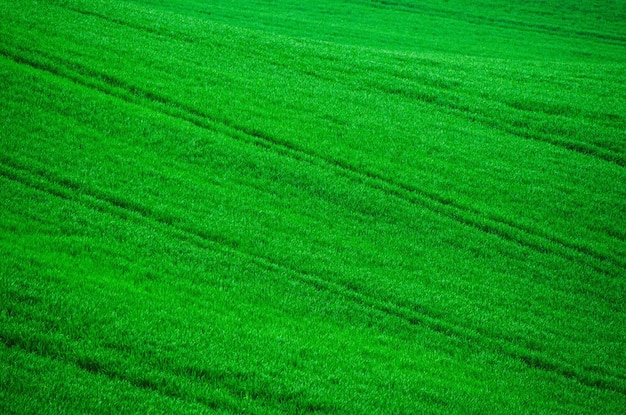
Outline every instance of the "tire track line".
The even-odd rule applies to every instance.
[[[396,88],[390,88],[382,84],[369,82],[369,86],[385,94],[398,95],[446,110],[454,112],[458,116],[467,120],[480,123],[490,128],[494,128],[522,139],[540,142],[553,145],[567,150],[594,157],[607,162],[614,163],[622,167],[626,166],[626,160],[623,155],[616,153],[610,149],[598,144],[587,143],[578,141],[569,141],[546,133],[532,134],[521,130],[516,126],[500,122],[471,106],[452,102],[441,97],[447,91],[444,87],[434,87],[431,82],[418,82],[419,86],[427,88],[421,91]],[[101,14],[96,12],[83,10],[66,5],[60,8],[85,16],[101,19],[105,21],[132,29],[190,44],[196,44],[193,38],[184,33],[178,33],[171,31],[160,31],[151,27],[133,23]],[[369,90],[358,84],[347,82],[341,82],[342,84],[365,91]],[[431,93],[432,90],[445,92],[443,94],[437,93]],[[464,94],[465,98],[473,96]],[[340,68],[332,68],[341,72]],[[337,83],[337,78],[332,81]],[[303,73],[307,72],[306,68]]]
[[[504,132],[525,140],[536,141],[556,146],[567,150],[594,157],[607,162],[614,163],[622,167],[626,166],[626,160],[624,156],[600,145],[576,141],[570,141],[556,137],[546,133],[538,134],[532,134],[522,131],[514,125],[498,122],[494,118],[479,111],[474,107],[452,102],[440,97],[446,93],[446,87],[436,87],[427,81],[417,83],[428,90],[421,91],[409,90],[397,88],[393,89],[381,84],[369,82],[370,86],[385,94],[399,95],[447,110],[452,111],[458,116],[467,120],[478,122],[490,128],[496,128]],[[96,12],[83,10],[71,7],[65,5],[64,9],[86,16],[98,18],[111,23],[152,34],[191,44],[195,43],[193,38],[183,33],[176,33],[171,31],[163,32],[153,28],[110,17]],[[357,84],[346,82],[341,83],[365,91],[369,90]],[[432,89],[445,93],[430,93]],[[473,96],[464,94],[465,98]],[[333,82],[337,82],[336,78]]]
[[[389,300],[379,300],[353,289],[308,272],[278,262],[271,258],[250,253],[240,249],[235,242],[186,225],[178,219],[134,202],[124,200],[112,195],[77,184],[68,179],[59,177],[41,167],[33,166],[25,167],[3,155],[0,159],[0,174],[10,180],[71,202],[75,202],[104,213],[140,223],[144,222],[200,249],[212,249],[240,257],[276,276],[286,275],[305,285],[337,295],[361,306],[403,320],[411,326],[418,326],[475,345],[486,345],[492,350],[522,362],[529,368],[552,372],[567,378],[574,379],[587,386],[626,394],[626,387],[617,375],[611,374],[582,371],[565,362],[549,358],[542,352],[519,346],[503,338],[470,327],[448,322],[430,314],[428,310],[418,307],[410,308],[396,304]]]
[[[33,334],[27,341],[18,336],[10,336],[0,331],[0,340],[7,348],[18,349],[26,353],[73,366],[94,376],[102,376],[111,380],[128,383],[136,388],[156,393],[174,400],[194,403],[213,410],[227,410],[232,411],[237,409],[234,405],[224,400],[212,400],[204,396],[195,394],[187,395],[179,390],[180,386],[172,386],[170,382],[164,382],[160,384],[155,380],[144,377],[134,377],[126,375],[118,369],[105,367],[106,365],[92,359],[77,356],[71,357],[73,353],[69,350],[64,353],[54,350],[58,349],[70,349],[68,345],[52,339],[46,339],[42,334]]]
[[[500,107],[500,111],[521,111],[513,108],[504,101],[494,99],[490,99],[462,91],[455,90],[453,96],[445,80],[430,80],[424,75],[410,77],[400,76],[385,68],[374,68],[383,76],[375,81],[369,78],[352,81],[333,79],[332,83],[344,85],[353,90],[367,92],[373,89],[387,95],[395,95],[449,112],[460,118],[473,122],[479,123],[489,128],[493,128],[518,138],[552,145],[563,149],[599,159],[622,167],[626,166],[626,159],[622,153],[613,150],[608,144],[598,143],[592,143],[576,140],[569,140],[555,133],[535,131],[531,133],[525,130],[527,123],[514,123],[499,120],[481,109],[485,107],[485,101],[494,103]],[[302,73],[327,81],[331,80],[305,69]],[[390,77],[399,80],[391,85],[386,83]],[[480,105],[467,104],[472,100],[479,100]],[[338,68],[333,68],[337,73],[342,71]],[[371,73],[372,69],[365,69]],[[454,80],[449,82],[454,85]]]
[[[401,10],[407,12],[414,12],[418,11],[422,13],[441,18],[462,21],[473,24],[486,25],[504,29],[512,29],[534,33],[538,33],[569,38],[573,35],[600,40],[612,45],[623,46],[626,42],[626,37],[612,34],[601,33],[590,31],[538,23],[530,23],[526,21],[496,18],[474,14],[464,14],[454,11],[447,11],[443,9],[419,5],[405,2],[386,0],[373,0],[372,2],[379,5],[374,5],[371,7],[384,8],[394,7],[397,10]]]
[[[450,99],[446,88],[436,88],[423,83],[418,83],[419,89],[413,88],[390,87],[379,83],[370,82],[369,86],[383,93],[400,96],[426,104],[449,112],[460,118],[473,122],[479,123],[489,128],[493,128],[524,140],[528,140],[548,144],[584,155],[593,157],[603,161],[615,164],[621,167],[626,166],[626,160],[623,155],[601,145],[574,140],[567,140],[553,134],[534,131],[531,135],[530,131],[524,131],[523,126],[507,122],[502,122],[481,110],[482,106],[471,106],[461,102],[457,99]],[[457,96],[469,100],[475,96],[463,93]],[[502,101],[492,100],[499,105],[507,105]],[[362,87],[363,92],[368,90]]]
[[[171,39],[188,43],[194,43],[194,38],[184,33],[176,33],[173,31],[163,31],[147,26],[136,24],[92,11],[83,10],[72,7],[68,5],[61,6],[57,5],[61,9],[69,11],[85,16],[98,18],[117,25],[126,27],[158,36],[167,37]]]
[[[368,177],[372,174],[367,172],[364,173],[359,171],[351,166],[348,165],[346,168],[347,170],[351,171],[357,175],[357,176],[364,175]],[[191,121],[188,119],[185,120],[207,129],[206,125],[199,125],[195,122]],[[169,102],[165,99],[161,99],[160,103],[166,104]],[[268,146],[267,145],[263,147],[265,147],[274,150],[272,151],[276,151],[276,149],[271,146],[272,145]],[[196,114],[192,114],[192,115],[196,115],[200,117],[206,117],[206,116],[200,113]],[[336,162],[326,160],[329,164],[335,164]],[[284,153],[287,154],[291,157],[295,157],[294,156],[293,154],[289,154],[289,152]],[[109,95],[115,96],[114,94],[108,93],[105,91],[100,91],[106,93]],[[314,154],[316,153],[312,153],[314,157],[319,157],[321,156]],[[382,182],[383,181],[387,180],[383,177],[382,178]],[[231,127],[230,125],[226,125],[227,127]],[[270,136],[269,140],[271,141],[272,139]],[[362,178],[358,180],[362,182]],[[168,114],[168,115],[173,116],[172,114]],[[388,182],[392,184],[394,183],[392,182]],[[41,69],[45,70],[46,69],[40,68]],[[84,86],[88,86],[90,85],[86,85]],[[164,113],[166,112],[161,111]],[[297,159],[300,160],[300,158]],[[235,128],[237,127],[232,127]],[[237,138],[239,137],[234,137]],[[261,145],[263,144],[262,142]]]
[[[626,166],[626,159],[624,155],[611,149],[608,145],[604,146],[600,143],[589,143],[577,140],[567,140],[556,134],[535,131],[531,134],[523,128],[528,124],[518,125],[508,122],[502,122],[485,112],[481,111],[482,105],[467,105],[466,100],[479,99],[482,97],[461,92],[451,99],[448,87],[431,85],[436,81],[429,82],[425,80],[417,81],[413,78],[401,78],[405,81],[398,82],[395,88],[380,82],[365,80],[359,83],[333,79],[333,83],[347,86],[351,89],[366,92],[374,90],[386,95],[399,96],[408,100],[428,105],[447,112],[467,121],[475,122],[492,129],[500,131],[523,140],[538,142],[551,145],[559,148],[595,158],[602,161],[612,163],[622,167]],[[303,73],[325,81],[332,81],[328,78],[304,69]],[[503,107],[507,106],[506,102],[497,100],[489,100]],[[408,88],[404,86],[407,82],[416,82]],[[511,112],[512,108],[508,106],[505,110]],[[393,73],[386,76],[396,77]],[[367,85],[370,89],[363,87]]]
[[[257,130],[236,125],[226,120],[216,120],[193,108],[132,85],[108,75],[93,71],[76,63],[69,64],[58,58],[48,56],[39,52],[25,51],[36,55],[35,59],[0,48],[0,54],[18,63],[52,74],[126,102],[148,108],[163,114],[192,124],[200,128],[223,134],[237,140],[263,148],[294,160],[323,168],[329,168],[342,176],[409,203],[424,207],[437,214],[472,228],[531,249],[541,253],[551,253],[569,261],[582,263],[601,273],[610,277],[621,274],[626,268],[625,262],[608,254],[596,251],[587,246],[571,243],[555,235],[550,235],[532,228],[487,212],[482,212],[469,206],[464,206],[449,198],[402,183],[397,183],[376,172],[357,169],[348,162],[322,155],[284,140],[277,139]]]

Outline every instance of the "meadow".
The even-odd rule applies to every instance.
[[[623,414],[626,403],[626,5],[623,0],[558,1],[442,0],[214,0],[20,0],[0,2],[0,414],[110,413],[217,414]]]

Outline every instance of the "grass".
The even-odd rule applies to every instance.
[[[363,1],[267,2],[122,0],[22,0],[0,5],[0,313],[0,413],[323,413],[344,414],[621,413],[626,405],[626,172],[626,18],[626,4],[618,0],[565,4],[555,1],[511,2]]]

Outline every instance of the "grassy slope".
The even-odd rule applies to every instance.
[[[98,412],[353,413],[618,413],[626,404],[625,323],[626,213],[626,109],[624,3],[605,1],[578,7],[549,1],[513,5],[503,2],[316,2],[303,6],[300,2],[96,1],[13,1],[1,6],[0,67],[2,94],[0,137],[0,296],[0,410],[21,413],[72,411]]]

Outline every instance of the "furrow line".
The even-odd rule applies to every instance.
[[[433,212],[467,226],[542,253],[551,253],[569,261],[582,262],[604,275],[611,276],[622,273],[626,267],[625,263],[619,259],[586,246],[569,242],[561,237],[546,234],[528,226],[523,225],[487,212],[483,212],[432,192],[389,179],[376,172],[358,169],[348,162],[322,155],[284,140],[277,139],[257,130],[234,124],[226,120],[217,120],[193,108],[114,78],[75,64],[69,70],[69,65],[58,58],[43,56],[39,61],[1,49],[0,54],[19,63],[50,73],[78,84],[132,104],[146,107],[163,114],[192,124],[200,128],[224,134],[234,139],[267,149],[294,160],[330,169],[347,178],[366,185],[409,203],[424,207]],[[56,60],[56,65],[49,63],[49,59]],[[43,54],[30,51],[38,55]]]
[[[574,141],[563,139],[557,136],[552,136],[547,133],[540,133],[536,132],[532,135],[530,132],[521,130],[520,128],[510,123],[497,122],[494,118],[480,112],[472,111],[468,108],[465,117],[491,128],[495,128],[519,138],[553,145],[557,147],[601,160],[622,167],[626,167],[626,159],[623,154],[618,153],[600,144],[588,143],[580,141]],[[460,108],[454,109],[460,113],[467,110]]]
[[[546,134],[530,134],[519,130],[512,126],[499,123],[468,106],[456,104],[443,100],[438,96],[422,91],[390,90],[381,85],[372,84],[372,86],[383,93],[398,94],[438,107],[454,111],[460,116],[466,119],[476,120],[485,126],[497,128],[507,133],[526,140],[538,141],[549,144],[616,164],[622,167],[626,166],[626,160],[623,156],[601,146],[582,142],[564,140],[552,137]],[[176,33],[171,31],[165,32],[146,26],[135,24],[91,11],[82,10],[65,5],[61,8],[83,15],[102,19],[106,21],[133,29],[191,44],[195,43],[194,39],[184,33]],[[434,86],[420,81],[420,85],[428,87]]]
[[[441,81],[430,81],[425,79],[407,78],[405,79],[416,83],[410,88],[403,87],[403,79],[392,73],[386,72],[382,74],[399,79],[394,85],[401,85],[392,87],[382,83],[368,80],[360,83],[351,82],[334,79],[333,82],[348,86],[349,88],[366,92],[371,88],[384,94],[400,96],[426,105],[430,105],[438,109],[448,111],[460,118],[473,122],[479,123],[490,128],[494,128],[521,139],[549,144],[566,150],[593,157],[606,162],[613,163],[621,167],[626,167],[626,159],[623,154],[617,152],[599,143],[589,143],[564,139],[548,133],[535,132],[532,134],[511,123],[499,122],[493,117],[480,110],[483,106],[479,105],[470,106],[462,101],[472,100],[475,96],[464,92],[455,91],[455,95],[451,97],[448,87],[444,86]],[[324,79],[309,70],[302,73]],[[495,100],[496,104],[504,102]]]
[[[30,167],[23,166],[5,156],[0,156],[0,176],[23,185],[68,201],[80,203],[89,208],[107,214],[111,214],[125,220],[148,221],[154,225],[159,225],[163,226],[183,242],[190,243],[202,249],[213,248],[232,254],[245,257],[251,262],[268,271],[286,273],[306,284],[315,288],[330,291],[361,303],[367,303],[371,306],[375,300],[338,284],[319,278],[307,272],[294,269],[279,263],[269,258],[256,255],[240,250],[236,243],[229,241],[225,238],[215,238],[197,229],[185,226],[172,217],[156,213],[150,209],[141,205],[127,201],[122,201],[116,197],[88,189],[69,180],[56,176],[42,168],[34,166],[33,162]],[[402,318],[401,314],[395,313],[388,307],[379,307],[382,311]],[[407,320],[412,324],[420,324],[422,319],[412,318]],[[454,330],[450,329],[447,334],[454,334]],[[435,320],[426,317],[427,321]],[[445,331],[440,328],[435,331]]]
[[[381,8],[391,6],[406,12],[413,12],[418,11],[427,15],[435,16],[440,18],[463,21],[472,24],[485,25],[485,24],[504,29],[514,29],[534,33],[538,33],[570,38],[573,35],[598,39],[610,44],[622,46],[626,43],[626,37],[616,35],[580,30],[576,28],[569,28],[539,23],[531,23],[527,21],[515,20],[500,18],[496,18],[474,14],[470,14],[453,11],[448,11],[438,8],[419,5],[413,3],[385,0],[377,0],[372,2],[379,5],[373,5],[372,7]]]
[[[507,133],[526,140],[538,141],[549,144],[582,154],[598,158],[605,161],[617,164],[622,167],[626,166],[626,160],[623,156],[601,146],[582,142],[569,141],[551,137],[545,134],[530,134],[520,131],[514,127],[495,122],[492,118],[485,116],[471,107],[452,103],[442,99],[435,95],[422,91],[390,90],[381,85],[372,84],[373,87],[384,93],[399,94],[442,108],[454,111],[460,116],[466,119],[478,120],[481,124],[499,129]],[[82,10],[65,5],[64,9],[83,15],[102,19],[106,21],[133,29],[191,44],[195,43],[194,39],[184,33],[176,33],[171,31],[163,32],[148,26],[144,26],[90,11]],[[418,84],[427,87],[435,87],[426,81]],[[446,89],[440,87],[436,90]]]
[[[251,253],[240,249],[237,244],[223,237],[217,237],[187,225],[176,218],[155,212],[148,208],[137,203],[122,200],[117,197],[87,188],[38,167],[25,167],[3,156],[0,160],[0,175],[22,184],[67,200],[80,203],[88,207],[105,213],[140,222],[146,221],[151,224],[160,227],[185,243],[189,243],[201,249],[211,248],[241,257],[273,274],[288,275],[305,285],[337,295],[347,300],[381,313],[403,320],[412,326],[421,326],[429,330],[473,344],[487,345],[493,350],[520,361],[532,368],[555,373],[568,378],[575,379],[586,386],[614,391],[626,394],[626,386],[613,374],[605,374],[582,372],[565,362],[549,358],[543,353],[518,346],[504,339],[489,333],[482,333],[470,327],[448,322],[437,317],[430,316],[427,309],[414,310],[394,303],[388,300],[380,300],[343,285],[313,274],[281,263],[272,258]]]
[[[499,122],[491,116],[485,114],[477,108],[443,99],[441,94],[433,94],[426,90],[419,91],[397,88],[390,88],[379,84],[371,83],[370,86],[384,93],[403,96],[409,99],[418,101],[445,110],[453,112],[456,116],[473,122],[477,122],[489,128],[494,128],[524,140],[534,141],[549,144],[566,150],[593,157],[603,161],[615,164],[621,167],[626,166],[626,160],[624,156],[600,145],[576,141],[570,141],[552,136],[546,133],[538,133],[530,134],[509,123]],[[438,91],[443,90],[438,87]],[[465,97],[470,96],[465,93]]]
[[[165,212],[155,210],[139,203],[110,194],[100,190],[95,190],[66,178],[60,177],[51,172],[32,163],[27,167],[0,154],[0,175],[8,179],[26,186],[71,202],[77,202],[91,209],[107,214],[111,214],[126,220],[149,220],[154,224],[159,224],[167,227],[171,231],[179,231],[176,236],[183,239],[180,232],[192,233],[174,225],[180,222],[180,219]],[[205,241],[210,242],[218,246],[226,246],[232,249],[237,249],[237,244],[219,235],[214,235],[204,231],[194,230],[193,234]]]
[[[535,132],[531,134],[510,123],[501,122],[480,110],[480,106],[471,106],[458,102],[454,102],[450,99],[446,99],[449,94],[446,87],[433,85],[437,82],[417,81],[417,85],[422,88],[420,90],[386,86],[378,82],[368,82],[366,87],[354,83],[333,79],[334,84],[340,83],[352,89],[366,92],[369,91],[368,87],[384,94],[400,96],[413,101],[418,101],[425,105],[430,105],[440,110],[448,111],[458,117],[469,121],[479,123],[489,128],[493,128],[524,140],[543,143],[588,156],[623,167],[626,167],[626,158],[621,154],[599,143],[587,143],[579,141],[568,140],[546,133]],[[302,73],[330,82],[330,77],[324,77],[309,70]],[[454,100],[459,101],[459,97],[466,99],[472,99],[472,95],[465,93],[459,93]],[[401,85],[402,81],[396,84]]]
[[[101,19],[111,23],[148,33],[159,36],[167,37],[172,39],[189,43],[194,43],[194,39],[191,37],[182,33],[178,33],[176,36],[176,32],[170,31],[165,32],[148,26],[144,26],[104,15],[96,12],[78,9],[68,5],[58,6],[58,7],[85,16],[93,17]]]
[[[26,340],[17,336],[10,336],[0,331],[0,342],[9,348],[18,349],[26,353],[71,365],[96,376],[102,376],[115,381],[125,382],[136,388],[153,392],[173,399],[197,404],[215,410],[231,410],[236,409],[234,405],[224,400],[211,400],[204,396],[189,396],[174,389],[168,381],[159,383],[152,379],[145,378],[140,375],[136,378],[126,375],[116,368],[109,368],[105,365],[92,359],[76,356],[72,359],[69,349],[64,353],[56,352],[54,348],[67,348],[62,344],[53,345],[39,333]]]

